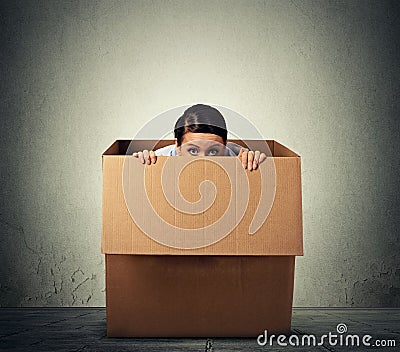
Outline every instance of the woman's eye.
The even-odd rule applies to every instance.
[[[189,151],[188,152],[193,155],[197,154],[198,152],[197,148],[191,148],[187,150]]]
[[[208,155],[213,156],[217,155],[219,151],[216,149],[211,149],[210,151],[209,149]]]

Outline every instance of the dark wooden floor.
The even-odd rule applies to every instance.
[[[257,344],[256,337],[243,339],[231,338],[221,338],[175,339],[134,339],[110,338],[106,337],[106,320],[104,308],[0,308],[0,349],[10,351],[125,351],[203,351],[207,352],[230,351],[342,351],[400,351],[400,309],[310,309],[298,308],[293,309],[292,334],[300,338],[306,334],[314,334],[319,340],[322,335],[331,332],[337,334],[336,329],[339,322],[347,325],[347,334],[358,334],[360,338],[367,333],[373,337],[369,342],[373,345],[378,339],[384,344],[396,344],[396,347],[367,347],[363,345],[353,347],[342,345],[333,346],[326,341],[323,346],[279,346],[276,340],[272,346],[261,346]]]

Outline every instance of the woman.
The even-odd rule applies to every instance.
[[[224,118],[218,110],[210,106],[202,104],[197,104],[188,108],[178,120],[175,125],[174,132],[176,143],[153,151],[143,150],[132,155],[140,159],[142,163],[156,163],[157,156],[187,156],[238,156],[241,160],[243,167],[249,170],[257,169],[258,165],[266,158],[266,154],[259,151],[250,151],[235,143],[227,142],[227,130]]]

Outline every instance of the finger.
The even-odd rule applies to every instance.
[[[241,158],[244,151],[244,150],[242,147],[239,152],[238,156]]]
[[[150,151],[150,155],[151,161],[154,165],[155,164],[157,159],[157,156],[156,156],[154,151]]]
[[[143,150],[143,156],[146,164],[150,164],[151,163],[150,159],[149,152],[148,150]]]
[[[142,164],[143,163],[144,164],[145,163],[143,155],[143,152],[139,151],[141,152],[138,152],[138,156]]]
[[[134,157],[138,158],[138,154],[139,153],[135,152],[131,155]]]
[[[242,164],[245,169],[246,169],[247,165],[248,152],[247,151],[243,151],[241,158],[242,158]]]
[[[253,168],[254,153],[253,151],[249,151],[248,154],[248,161],[247,168],[251,171]]]
[[[264,161],[267,157],[265,153],[261,153],[260,156],[259,164]]]
[[[254,154],[253,169],[257,169],[259,161],[260,155],[260,151],[257,150],[257,152],[256,150]]]

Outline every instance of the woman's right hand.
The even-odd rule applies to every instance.
[[[155,153],[152,149],[151,151],[147,150],[143,150],[143,151],[136,152],[131,155],[137,158],[139,158],[143,165],[144,164],[148,164],[146,165],[154,164],[156,163],[157,157],[155,154]]]

